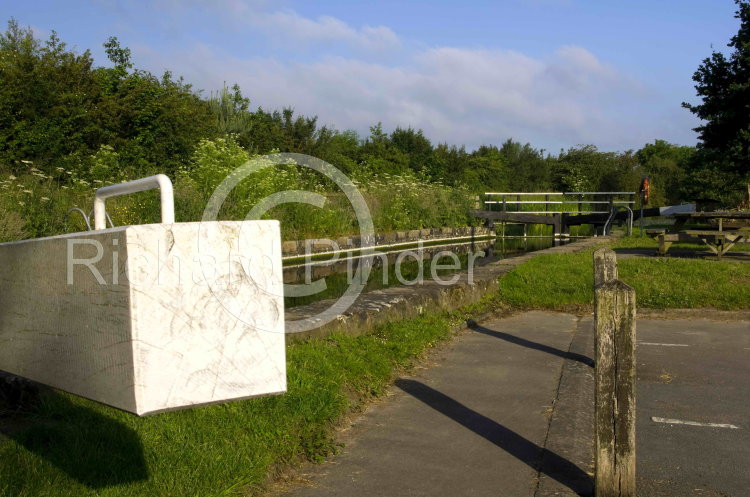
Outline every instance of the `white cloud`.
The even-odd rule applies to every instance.
[[[46,41],[51,35],[51,31],[47,29],[39,27],[35,25],[30,25],[34,38],[38,40]]]
[[[341,20],[331,16],[321,16],[315,19],[303,17],[291,10],[283,10],[273,12],[255,11],[247,12],[243,19],[249,24],[264,31],[267,35],[297,42],[342,42],[349,43],[362,48],[379,50],[398,46],[399,40],[396,34],[390,29],[384,26],[371,27],[366,25],[360,29],[353,28]]]
[[[204,44],[196,44],[186,50],[169,54],[137,50],[146,66],[158,72],[167,67],[202,89],[211,90],[237,81],[255,106],[273,109],[289,106],[306,115],[317,115],[321,123],[366,134],[369,126],[381,121],[388,130],[400,125],[420,128],[435,142],[442,141],[474,147],[486,142],[498,144],[509,137],[552,149],[591,142],[605,149],[635,148],[656,137],[690,142],[690,132],[676,138],[662,134],[665,119],[646,120],[638,110],[648,106],[663,108],[662,116],[666,116],[668,108],[639,83],[580,46],[564,45],[547,57],[535,58],[516,51],[449,47],[414,49],[407,45],[399,51],[400,65],[381,61],[373,62],[363,57],[324,56],[306,61],[237,56]],[[193,0],[194,4],[205,4],[225,12],[237,23],[295,43],[339,43],[369,50],[383,50],[401,45],[401,39],[386,26],[354,28],[338,18],[323,15],[312,20],[291,10],[271,10],[261,2],[250,3],[240,0],[223,0],[219,3]]]
[[[279,9],[266,0],[155,0],[160,9],[173,15],[184,14],[193,7],[199,8],[233,26],[237,29],[251,29],[260,31],[266,36],[284,44],[315,43],[343,43],[357,48],[371,50],[382,50],[398,47],[401,43],[396,33],[386,26],[373,26],[365,25],[359,28],[353,27],[337,17],[326,15],[322,15],[315,18],[304,17],[292,9]]]

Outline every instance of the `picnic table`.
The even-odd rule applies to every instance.
[[[676,222],[670,231],[663,229],[653,229],[647,230],[647,235],[659,241],[658,255],[666,256],[671,245],[675,242],[691,242],[702,241],[719,259],[737,243],[744,241],[750,241],[750,227],[744,228],[727,230],[723,230],[723,219],[750,219],[750,212],[734,212],[726,211],[719,212],[675,213]],[[696,229],[680,230],[688,221],[709,220],[718,220],[718,229]]]
[[[676,233],[689,221],[703,221],[718,220],[718,230],[722,231],[724,220],[729,219],[750,220],[750,212],[716,211],[713,212],[674,213],[672,215],[676,220],[672,228],[672,232]]]

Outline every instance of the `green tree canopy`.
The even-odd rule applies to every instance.
[[[695,129],[699,134],[700,141],[695,159],[690,166],[690,178],[686,183],[686,195],[694,197],[712,197],[726,204],[738,203],[743,189],[742,185],[750,180],[750,3],[745,0],[735,0],[738,8],[735,15],[740,22],[739,30],[727,45],[733,49],[728,57],[716,51],[703,61],[693,76],[697,93],[702,103],[696,104],[682,103],[688,109],[705,122]]]

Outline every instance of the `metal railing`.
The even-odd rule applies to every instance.
[[[527,214],[573,214],[577,215],[586,214],[610,214],[615,206],[627,206],[635,204],[635,192],[486,192],[484,203],[491,211],[493,205],[502,205],[502,212],[508,212],[508,205],[516,206],[516,210],[512,211]],[[573,204],[578,206],[578,210],[550,210],[550,206],[566,205],[564,204]],[[528,204],[544,206],[544,210],[522,210],[520,207]],[[543,199],[535,200],[521,200],[521,198],[529,196],[543,196]],[[595,205],[608,205],[608,210],[593,210]],[[619,196],[628,196],[628,200],[615,199]],[[559,200],[549,200],[553,196],[563,198]],[[566,197],[576,196],[575,200],[566,200]],[[603,196],[606,200],[593,200]],[[489,200],[498,196],[500,200]],[[588,210],[584,210],[583,206],[589,206]],[[585,197],[592,197],[595,199],[583,198]]]
[[[634,218],[634,214],[632,209],[629,206],[621,205],[613,207],[608,218],[603,227],[602,234],[606,236],[610,229],[615,219],[618,210],[625,209],[628,213],[629,217],[627,227],[627,234],[629,237],[632,233]]]

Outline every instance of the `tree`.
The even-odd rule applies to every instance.
[[[250,100],[242,95],[241,90],[238,84],[233,84],[231,94],[225,83],[221,91],[216,92],[216,94],[212,93],[208,101],[210,108],[216,119],[216,128],[219,133],[224,134],[242,134],[249,130],[251,125],[250,120],[251,116],[248,110]]]
[[[423,135],[422,130],[415,130],[410,127],[406,129],[398,127],[391,133],[390,140],[400,150],[409,156],[409,168],[416,172],[426,172],[429,158],[433,151],[432,143]]]
[[[145,71],[131,69],[130,50],[121,46],[116,38],[111,38],[103,45],[113,67],[95,67],[89,51],[78,54],[67,48],[54,31],[46,42],[36,41],[30,28],[22,28],[15,20],[11,20],[5,33],[0,34],[0,162],[14,168],[26,168],[18,165],[20,160],[32,161],[49,175],[59,176],[59,168],[74,170],[85,178],[105,145],[119,156],[119,162],[133,174],[147,174],[155,171],[171,173],[187,161],[200,138],[211,137],[215,132],[214,119],[208,103],[196,94],[180,79],[173,81],[169,72],[159,79]]]
[[[93,61],[88,50],[79,56],[67,49],[54,32],[44,44],[36,40],[30,28],[22,28],[15,20],[11,20],[5,33],[0,34],[0,160],[9,164],[21,159],[34,160],[44,167],[56,159],[97,150],[99,146],[91,126],[90,115],[94,109],[99,90],[96,80],[92,76],[91,67]]]
[[[651,185],[650,202],[655,205],[674,205],[679,203],[681,199],[686,168],[692,159],[696,148],[688,146],[679,146],[658,139],[651,143],[647,144],[635,154],[641,167],[636,182],[631,182],[627,188],[636,188],[641,176],[649,176]]]
[[[500,152],[507,162],[509,170],[509,187],[510,191],[524,192],[545,191],[550,189],[550,174],[549,161],[545,160],[542,153],[528,144],[523,145],[508,138],[502,145]]]
[[[409,155],[396,147],[382,127],[382,123],[379,122],[375,125],[370,127],[370,136],[362,145],[360,149],[360,161],[361,165],[368,173],[377,175],[386,174],[405,174],[409,169]]]
[[[738,32],[727,45],[734,50],[728,57],[716,51],[703,61],[693,76],[697,93],[702,102],[696,105],[685,103],[681,104],[705,122],[695,129],[699,134],[698,152],[690,166],[690,177],[686,183],[686,195],[691,196],[713,197],[725,204],[736,203],[742,190],[741,186],[750,180],[750,2],[743,0],[735,0],[738,8],[734,17],[741,21]]]
[[[509,186],[508,169],[505,159],[497,147],[483,145],[470,154],[467,163],[467,168],[464,172],[462,182],[474,191],[478,193],[482,193],[488,191],[507,191]]]

